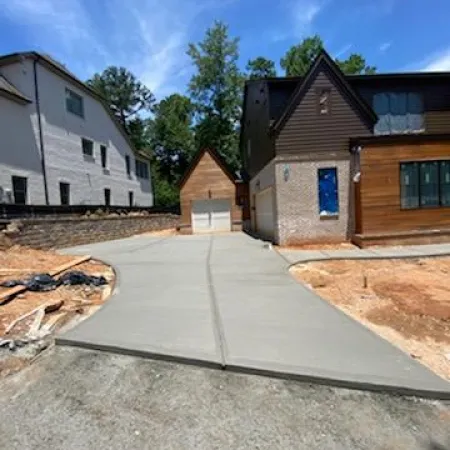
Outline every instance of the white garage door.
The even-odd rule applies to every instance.
[[[231,231],[231,205],[229,200],[197,200],[193,202],[192,209],[192,222],[193,232],[196,233],[216,231]]]
[[[256,195],[255,203],[256,215],[256,230],[258,234],[262,237],[269,239],[273,239],[274,235],[274,222],[273,199],[273,192],[271,188],[270,188]]]

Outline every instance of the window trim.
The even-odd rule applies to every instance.
[[[84,119],[85,117],[84,100],[83,96],[82,96],[73,90],[67,87],[65,89],[65,106],[66,111],[80,118]],[[78,97],[81,101],[81,115],[76,112],[69,109],[68,106],[67,99],[68,101],[68,95],[72,95],[72,94],[76,97]]]
[[[21,204],[28,205],[29,203],[29,196],[28,181],[28,177],[23,176],[19,175],[11,175],[11,179],[12,195],[14,203],[14,204],[19,205],[23,205]],[[24,199],[24,203],[18,203],[16,202],[16,198],[14,186],[14,178],[25,180]]]
[[[440,163],[445,162],[450,163],[450,159],[435,159],[431,160],[425,159],[427,160],[415,160],[399,161],[399,177],[400,197],[399,195],[400,203],[400,210],[403,211],[425,210],[434,209],[446,209],[450,208],[450,205],[445,205],[442,203],[441,176]],[[433,163],[438,162],[437,178],[438,190],[438,195],[439,205],[423,205],[421,198],[422,197],[420,177],[420,163]],[[403,164],[413,164],[417,162],[419,171],[418,176],[418,207],[403,207],[401,202],[402,184],[401,169]]]

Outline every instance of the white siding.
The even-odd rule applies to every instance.
[[[128,192],[133,191],[135,204],[141,206],[153,206],[153,194],[151,190],[151,181],[137,178],[135,174],[135,157],[132,150],[106,111],[101,103],[38,63],[38,80],[48,188],[50,204],[60,204],[59,182],[70,183],[70,204],[104,204],[104,188],[111,189],[111,205],[128,205]],[[35,108],[34,104],[22,106],[5,99],[0,105],[0,128],[2,139],[0,150],[0,187],[10,182],[13,167],[30,177],[29,185],[30,203],[45,204],[39,153],[39,140]],[[8,79],[30,98],[34,100],[34,88],[32,63],[29,59],[23,63],[0,68]],[[66,87],[77,93],[84,99],[84,119],[66,111],[65,104],[65,93]],[[94,141],[94,159],[89,159],[83,156],[81,144],[82,136]],[[107,146],[107,172],[101,166],[100,145]],[[131,176],[126,175],[125,154],[130,156]],[[18,156],[8,155],[8,148],[16,149]]]

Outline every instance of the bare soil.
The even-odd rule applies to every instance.
[[[114,284],[114,271],[108,266],[93,259],[86,262],[70,268],[65,272],[73,270],[82,271],[90,275],[98,276],[102,275],[108,280],[108,285],[98,287],[90,286],[61,286],[54,290],[45,292],[37,292],[25,291],[17,295],[10,301],[0,305],[0,339],[21,339],[25,337],[34,319],[34,315],[19,321],[6,335],[6,329],[14,320],[39,307],[50,303],[58,306],[55,311],[46,313],[41,326],[55,322],[50,338],[63,327],[67,328],[95,312],[107,299],[110,295]],[[68,255],[60,255],[55,252],[38,250],[16,246],[4,251],[0,251],[0,282],[13,279],[26,279],[34,274],[50,272],[63,264],[73,261],[76,257]],[[12,352],[5,348],[0,348],[0,376],[13,372],[30,363],[43,346],[37,345],[36,352],[28,351],[24,357],[22,349]],[[0,293],[5,292],[8,288],[0,287]]]
[[[298,265],[291,270],[295,278],[311,287],[322,297],[381,336],[422,362],[441,376],[450,380],[450,296],[448,279],[450,271],[450,257],[400,260],[378,260],[374,261],[350,260],[316,262]]]

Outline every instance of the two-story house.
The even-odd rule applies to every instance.
[[[9,54],[0,58],[0,202],[40,205],[44,204],[57,205],[79,204],[137,206],[153,206],[153,196],[148,157],[134,149],[130,140],[104,100],[63,66],[48,56],[34,52]]]
[[[251,226],[260,235],[282,245],[310,242],[326,242],[350,239],[361,246],[380,243],[408,243],[437,242],[450,239],[450,73],[405,73],[345,76],[324,50],[314,62],[305,77],[253,80],[246,82],[241,130],[241,153],[250,178]]]

